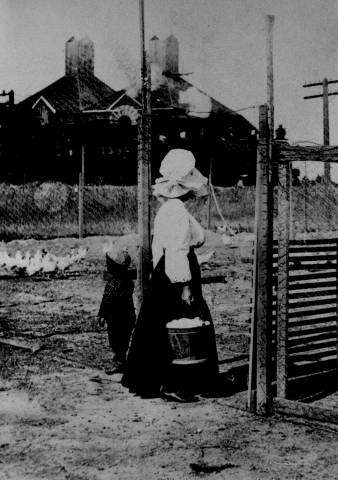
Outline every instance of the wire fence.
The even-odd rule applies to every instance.
[[[275,189],[274,214],[275,221],[274,223],[275,237],[278,233],[279,229],[284,227],[278,220],[278,201],[278,188],[282,190],[288,188],[287,194],[289,206],[289,225],[290,239],[313,238],[324,238],[338,236],[338,184],[330,179],[326,179],[321,173],[323,166],[318,163],[304,160],[300,161],[298,160],[290,164],[290,170],[289,187],[284,186],[279,179],[278,185]],[[279,192],[283,194],[287,192]]]
[[[84,186],[81,199],[78,185],[69,185],[58,182],[49,182],[40,184],[32,183],[17,185],[0,184],[0,238],[5,241],[22,238],[37,238],[70,237],[78,236],[80,228],[79,204],[83,204],[82,229],[83,235],[103,235],[128,233],[135,230],[137,219],[136,187],[130,186],[123,187],[106,185],[96,186]]]
[[[50,182],[44,183],[32,182],[18,185],[0,184],[0,240],[8,241],[13,239],[69,237],[78,237],[81,230],[82,236],[97,235],[119,235],[137,231],[137,186],[85,185],[82,190],[79,186],[58,182]],[[305,176],[292,176],[290,188],[290,213],[289,218],[290,238],[323,237],[338,236],[338,185],[333,182],[325,182],[322,177],[311,179]],[[255,187],[214,187],[214,193],[208,197],[191,201],[188,205],[190,211],[204,227],[216,231],[224,226],[225,221],[237,232],[253,232],[255,209]],[[275,186],[274,217],[278,220],[278,187]],[[151,204],[152,218],[159,206],[154,198]],[[297,162],[297,170],[305,171],[305,166]],[[274,221],[276,236],[280,226],[278,222]],[[80,214],[82,205],[82,217]]]
[[[6,241],[31,238],[42,239],[61,237],[78,237],[81,230],[82,236],[97,235],[119,235],[137,232],[137,186],[86,185],[82,188],[77,185],[71,185],[59,182],[38,183],[33,182],[19,185],[0,184],[0,240]],[[229,223],[237,232],[252,232],[254,227],[255,187],[214,187],[214,196],[199,198],[188,202],[188,209],[201,223],[206,228],[215,231],[224,226],[224,221]],[[153,218],[159,205],[155,198],[151,200],[151,214]]]
[[[300,184],[292,187],[291,196],[290,227],[291,236],[295,237],[300,234],[326,235],[327,236],[335,233],[337,236],[338,230],[338,190],[337,186],[327,183],[313,183],[306,180]]]

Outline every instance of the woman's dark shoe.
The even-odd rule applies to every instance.
[[[112,375],[118,373],[123,373],[124,369],[124,365],[123,362],[115,360],[114,360],[110,366],[106,368],[105,369],[105,373],[108,375]]]
[[[160,397],[158,391],[154,391],[148,390],[150,391],[142,391],[136,394],[141,397],[139,398],[146,399],[152,399]]]

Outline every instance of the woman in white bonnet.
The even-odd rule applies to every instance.
[[[205,240],[204,230],[185,208],[184,202],[195,195],[200,196],[207,194],[207,180],[195,167],[195,158],[190,151],[182,149],[173,149],[166,155],[161,164],[160,171],[161,177],[156,180],[153,192],[161,204],[154,220],[154,230],[152,246],[152,255],[154,271],[140,311],[132,337],[122,382],[130,391],[145,397],[162,395],[183,401],[184,399],[180,392],[175,391],[175,379],[170,378],[171,353],[167,336],[166,325],[171,320],[186,317],[199,317],[212,323],[210,313],[202,295],[200,271],[194,248],[201,246]],[[218,373],[216,345],[211,345],[210,373]]]

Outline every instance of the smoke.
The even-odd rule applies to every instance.
[[[126,47],[122,45],[116,44],[114,50],[114,56],[118,67],[126,76],[128,83],[126,90],[127,94],[132,97],[135,98],[141,90],[142,86],[141,77],[140,63],[134,59]],[[151,90],[154,91],[160,86],[162,77],[162,71],[159,65],[152,63],[150,65]]]
[[[187,90],[179,92],[179,103],[188,106],[188,114],[191,116],[203,118],[207,118],[210,114],[212,107],[211,101],[210,97],[200,91],[194,87],[189,87]]]
[[[141,88],[141,80],[140,65],[138,61],[134,59],[127,48],[117,42],[114,48],[114,57],[118,67],[125,75],[128,81],[127,94],[132,97],[136,97],[139,92]]]
[[[160,65],[155,63],[151,63],[150,65],[151,69],[151,90],[153,91],[159,88],[160,87],[162,82],[163,82],[162,75],[162,69]]]

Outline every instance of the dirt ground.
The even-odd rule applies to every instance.
[[[105,370],[111,359],[106,332],[97,326],[96,317],[104,285],[102,245],[108,237],[92,237],[79,241],[75,239],[61,239],[46,241],[16,241],[2,246],[14,253],[17,249],[34,251],[42,246],[55,254],[67,253],[74,246],[84,245],[88,247],[87,258],[61,278],[19,279],[0,271],[0,339],[8,343],[0,344],[0,479],[95,480],[186,480],[190,478],[276,480],[313,480],[338,478],[337,431],[333,426],[278,417],[262,418],[248,413],[245,409],[245,380],[249,343],[252,239],[246,234],[238,235],[233,245],[225,246],[216,234],[210,234],[202,252],[214,250],[216,254],[203,270],[203,276],[221,276],[222,282],[204,284],[203,289],[215,322],[217,345],[223,382],[221,391],[212,398],[202,398],[197,402],[184,404],[168,402],[161,399],[141,399],[132,395],[120,385],[120,375],[107,376]],[[125,241],[135,246],[135,236],[127,236]]]

